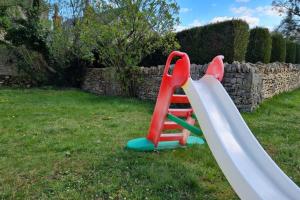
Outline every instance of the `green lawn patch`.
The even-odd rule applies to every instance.
[[[154,104],[134,99],[96,96],[76,90],[6,89],[0,89],[0,199],[238,199],[216,163],[207,145],[197,146],[169,151],[147,153],[128,151],[124,149],[127,141],[133,138],[146,136]],[[279,166],[300,186],[300,90],[280,95],[263,103],[259,109],[255,112],[243,115],[251,129],[263,146]]]

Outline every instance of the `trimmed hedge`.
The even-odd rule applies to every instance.
[[[286,43],[286,63],[295,63],[296,59],[296,44],[291,41],[287,40]]]
[[[264,63],[275,62],[283,62],[300,63],[300,44],[295,44],[288,41],[279,33],[270,34],[267,28],[256,27],[249,32],[249,27],[247,23],[241,20],[232,20],[223,22],[211,24],[205,26],[188,29],[177,33],[176,37],[181,47],[181,51],[188,53],[189,56],[192,63],[201,64],[209,63],[215,55],[225,55],[225,62],[244,61],[255,63],[259,61]],[[152,66],[161,65],[165,63],[167,56],[163,54],[160,49],[152,54],[145,57],[139,66]]]
[[[300,44],[297,44],[296,51],[296,62],[294,63],[300,64]]]
[[[271,36],[268,29],[266,28],[256,27],[250,31],[250,34],[248,46],[246,56],[246,61],[254,63],[258,62],[269,63],[270,61],[271,54],[272,42]]]
[[[272,45],[271,58],[271,62],[285,62],[286,56],[286,41],[281,34],[277,33],[273,33],[275,34],[272,34]]]
[[[181,51],[186,52],[189,56],[192,63],[203,64],[208,63],[217,55],[225,55],[225,62],[241,61],[245,60],[245,56],[249,35],[249,25],[245,21],[239,20],[231,20],[218,23],[210,24],[205,26],[199,27],[194,28],[177,33],[177,38],[181,47]]]

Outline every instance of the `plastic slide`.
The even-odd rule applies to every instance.
[[[231,99],[219,81],[211,75],[205,75],[201,80],[195,81],[189,78],[183,88],[193,108],[205,137],[208,144],[217,162],[231,185],[241,199],[247,199],[251,200],[258,199],[275,200],[300,199],[300,188],[284,174],[281,170],[264,150],[253,135],[248,127]]]
[[[204,143],[203,134],[219,166],[227,179],[237,194],[241,199],[252,200],[300,200],[300,189],[276,164],[264,150],[252,133],[248,127],[228,94],[220,82],[224,74],[223,56],[216,56],[209,65],[205,76],[197,81],[192,80],[190,76],[190,62],[187,54],[180,52],[172,52],[168,58],[164,72],[160,89],[147,137],[130,140],[127,144],[127,148],[138,151],[147,151],[169,149]],[[191,108],[170,108],[170,104],[179,104],[177,103],[191,105]],[[177,60],[173,69],[173,73],[169,73],[171,60],[175,57],[181,57]],[[183,88],[185,95],[178,95],[174,94],[175,89],[179,87]],[[165,131],[175,130],[182,130],[178,133],[170,133]],[[194,126],[196,117],[201,129]],[[189,136],[190,132],[196,134],[201,137]]]

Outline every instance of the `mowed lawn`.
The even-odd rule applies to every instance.
[[[8,89],[0,89],[0,199],[238,199],[216,163],[207,145],[197,146],[168,151],[147,153],[127,151],[124,147],[127,141],[132,138],[146,136],[154,104],[133,99],[97,96],[76,90]],[[243,114],[246,121],[262,145],[276,162],[296,183],[300,186],[300,90],[280,95],[264,102],[262,106],[254,113]]]

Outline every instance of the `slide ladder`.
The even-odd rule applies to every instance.
[[[182,105],[186,105],[183,107],[188,107],[190,103],[188,98],[186,95],[174,94],[174,91],[182,86],[188,79],[190,72],[190,62],[187,54],[180,52],[172,52],[167,60],[166,65],[164,70],[161,84],[151,121],[149,130],[146,138],[139,138],[131,140],[127,143],[127,148],[130,149],[140,151],[150,151],[155,150],[170,149],[187,146],[194,144],[203,144],[204,140],[199,137],[190,136],[191,131],[192,132],[201,136],[202,132],[199,128],[194,126],[196,120],[192,108],[170,108],[170,104]],[[178,56],[178,58],[171,74],[170,71],[171,61]],[[170,133],[170,131],[178,131],[175,133]]]

